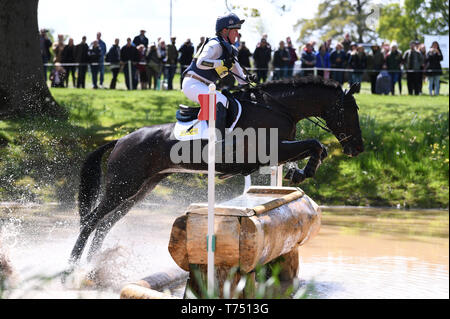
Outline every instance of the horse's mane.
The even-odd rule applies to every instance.
[[[253,88],[242,89],[247,92],[249,92],[261,90],[266,91],[276,91],[289,89],[308,88],[321,88],[338,89],[342,90],[341,84],[335,80],[329,79],[325,79],[319,76],[296,76],[291,78],[271,81],[266,82],[258,85]]]

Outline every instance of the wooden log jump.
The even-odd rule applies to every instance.
[[[319,232],[321,221],[321,212],[319,206],[299,188],[285,187],[260,187],[250,187],[247,193],[215,207],[215,223],[214,227],[216,236],[215,255],[215,276],[218,283],[219,293],[223,297],[223,287],[230,270],[237,266],[238,271],[232,280],[232,287],[236,285],[243,273],[254,278],[254,270],[258,266],[281,260],[280,280],[291,280],[298,275],[299,262],[298,247],[304,244]],[[173,225],[169,245],[169,251],[176,264],[183,269],[190,272],[187,287],[199,295],[201,290],[195,277],[195,272],[199,273],[202,278],[206,278],[207,250],[207,204],[193,204],[188,207],[186,214],[176,219]]]

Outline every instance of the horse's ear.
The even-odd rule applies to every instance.
[[[350,88],[348,92],[346,93],[352,95],[356,92],[359,92],[360,91],[361,83],[353,83]]]

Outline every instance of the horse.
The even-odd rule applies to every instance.
[[[203,160],[198,163],[189,162],[174,163],[170,157],[171,148],[180,141],[173,138],[174,122],[141,128],[123,137],[101,146],[88,155],[81,169],[79,195],[80,232],[70,256],[69,263],[76,264],[81,257],[89,236],[95,232],[88,254],[88,260],[99,250],[109,230],[119,220],[138,202],[142,200],[158,183],[171,174],[177,172],[207,172],[207,161]],[[310,157],[304,169],[290,168],[286,176],[294,183],[299,183],[308,178],[312,178],[327,155],[326,147],[315,139],[295,141],[296,125],[300,120],[315,117],[319,122],[315,123],[333,134],[339,141],[344,153],[349,156],[356,156],[364,150],[358,114],[358,106],[353,95],[359,89],[359,84],[353,84],[347,92],[336,81],[314,76],[309,76],[268,82],[234,91],[233,95],[242,105],[241,115],[236,124],[235,129],[261,128],[278,130],[278,165]],[[268,165],[259,161],[253,162],[247,161],[250,154],[246,154],[244,163],[216,163],[215,171],[223,178],[241,174],[245,176],[263,166]],[[112,149],[107,161],[103,195],[99,196],[102,172],[101,165],[103,154]]]

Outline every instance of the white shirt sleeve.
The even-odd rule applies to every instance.
[[[238,83],[243,85],[248,83],[242,79],[245,79],[246,77],[246,75],[244,73],[242,67],[238,64],[240,63],[235,63],[232,68],[231,71],[239,76],[238,78],[235,74],[234,76]]]
[[[203,70],[214,69],[223,65],[223,60],[218,59],[222,54],[222,48],[220,44],[215,41],[210,41],[204,47],[202,52],[198,58],[196,64],[198,68]]]

